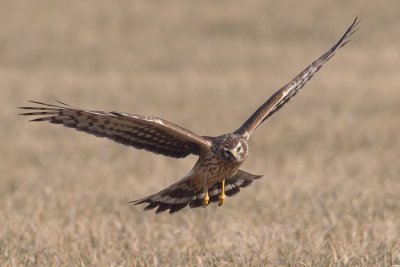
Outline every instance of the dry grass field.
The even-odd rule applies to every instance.
[[[389,266],[400,265],[400,36],[399,1],[261,1],[101,1],[1,0],[0,5],[0,253],[0,266]],[[300,94],[254,133],[250,142],[250,155],[242,169],[265,177],[227,201],[222,208],[212,204],[206,209],[186,209],[175,215],[142,212],[141,207],[128,205],[129,201],[154,193],[185,175],[194,163],[197,157],[176,160],[136,150],[55,125],[43,123],[28,123],[26,117],[18,117],[17,107],[25,105],[29,99],[50,102],[57,100],[88,109],[111,110],[162,117],[204,135],[217,135],[234,130],[270,95],[336,42],[357,15],[362,18],[361,27],[350,43],[331,60]]]

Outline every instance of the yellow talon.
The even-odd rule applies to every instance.
[[[208,206],[209,202],[209,197],[208,190],[207,190],[204,197],[203,202],[204,203],[202,203],[204,208]]]
[[[221,206],[224,202],[225,196],[225,180],[223,180],[222,183],[221,193],[219,194],[218,198],[219,200],[219,204],[217,205]]]

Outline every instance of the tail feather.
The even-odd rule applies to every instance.
[[[170,214],[177,212],[189,205],[190,208],[202,207],[203,199],[205,194],[202,192],[197,192],[191,187],[188,179],[182,179],[182,180],[159,192],[150,196],[129,202],[136,205],[141,204],[148,204],[144,208],[144,210],[149,210],[157,208],[155,212],[158,214],[168,210]],[[253,175],[242,170],[238,170],[236,174],[231,178],[225,180],[225,194],[230,197],[239,193],[241,188],[249,186],[253,181],[262,177],[259,175]],[[213,185],[208,190],[211,203],[218,201],[218,196],[222,190],[222,182],[218,182]]]

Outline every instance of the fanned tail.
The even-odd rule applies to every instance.
[[[205,193],[196,191],[191,186],[188,179],[182,179],[182,180],[159,192],[150,196],[129,202],[136,205],[141,204],[148,204],[143,210],[149,210],[157,208],[155,212],[158,214],[168,210],[170,214],[177,212],[189,205],[190,208],[195,208],[202,207],[202,204]],[[249,186],[253,181],[262,177],[261,175],[253,175],[242,170],[238,170],[236,174],[231,178],[225,180],[225,194],[230,197],[239,193],[241,188]],[[218,202],[218,196],[222,190],[222,182],[217,182],[209,188],[208,193],[209,191],[210,202]]]

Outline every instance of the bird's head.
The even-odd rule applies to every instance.
[[[247,158],[248,152],[248,146],[246,140],[241,138],[237,138],[234,136],[227,136],[218,146],[218,150],[219,154],[224,160],[234,162],[242,162]]]

